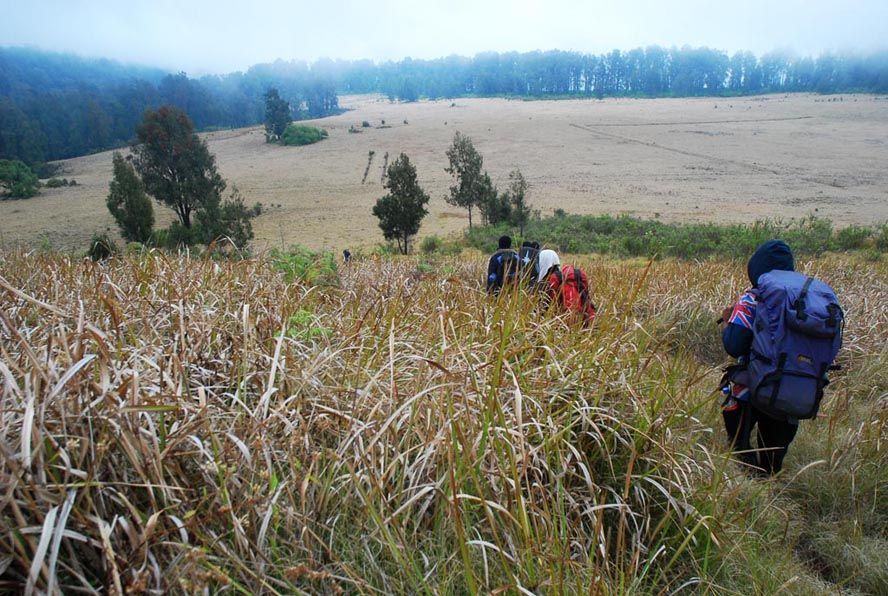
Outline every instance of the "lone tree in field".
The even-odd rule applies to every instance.
[[[192,123],[186,114],[171,106],[162,106],[156,111],[148,110],[136,131],[139,144],[133,147],[135,169],[140,174],[145,190],[159,202],[172,208],[176,213],[182,226],[191,228],[193,211],[218,204],[226,184],[216,169],[215,160],[205,144],[194,132]]]
[[[470,138],[456,131],[451,147],[446,152],[450,165],[444,170],[453,176],[454,184],[450,188],[450,194],[445,199],[448,204],[464,208],[468,210],[470,230],[472,226],[472,211],[474,207],[479,206],[484,188],[484,179],[482,173],[483,159],[474,146]]]
[[[38,178],[30,169],[27,165],[18,160],[0,160],[0,196],[7,196],[13,198],[29,198],[38,193]]]
[[[410,162],[408,156],[402,153],[388,168],[384,187],[389,190],[388,194],[379,199],[373,208],[373,215],[377,217],[386,240],[395,240],[401,253],[407,255],[410,238],[418,232],[423,218],[427,213],[426,206],[430,197],[422,190],[417,181],[416,169]]]
[[[266,140],[269,142],[280,139],[291,120],[291,112],[289,103],[280,97],[278,90],[275,88],[271,88],[264,94],[265,104],[265,120]]]
[[[126,160],[119,152],[114,152],[113,157],[113,176],[110,186],[110,191],[106,201],[107,207],[115,219],[121,231],[121,235],[127,240],[144,243],[150,240],[154,223],[154,214],[152,204],[145,192],[141,181],[131,163]]]
[[[519,226],[519,232],[522,237],[524,233],[524,229],[530,218],[531,212],[531,206],[527,202],[526,197],[528,185],[522,173],[516,169],[509,174],[510,185],[509,190],[505,193],[511,208],[510,223],[515,226]]]

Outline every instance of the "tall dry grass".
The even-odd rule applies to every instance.
[[[825,589],[840,584],[867,592],[879,576],[859,571],[888,541],[879,522],[854,530],[856,519],[885,519],[886,349],[888,278],[885,265],[829,257],[805,265],[836,285],[849,312],[844,371],[836,380],[823,420],[804,425],[782,480],[750,482],[725,454],[714,387],[721,356],[713,317],[743,286],[741,263],[642,262],[580,259],[591,278],[601,313],[594,329],[582,330],[539,310],[534,300],[516,292],[493,301],[478,289],[483,258],[440,261],[437,273],[423,273],[412,259],[363,261],[342,272],[340,287],[313,287],[285,280],[265,259],[220,263],[152,252],[100,264],[58,255],[0,254],[0,349],[2,482],[0,560],[4,588],[29,591],[178,591],[422,593],[507,592],[537,593],[724,592]],[[831,512],[852,529],[829,544],[853,545],[854,531],[870,548],[830,569],[810,554],[822,550],[801,528],[810,511],[782,514],[822,492],[846,494],[858,508],[850,513],[823,496],[819,515]]]

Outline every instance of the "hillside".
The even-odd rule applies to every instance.
[[[353,111],[312,122],[329,130],[330,138],[312,146],[287,148],[266,144],[260,127],[206,134],[223,176],[242,191],[249,203],[262,202],[267,209],[255,222],[258,247],[299,244],[336,249],[379,243],[381,236],[369,209],[382,193],[381,178],[385,154],[408,153],[432,201],[420,235],[456,233],[467,225],[466,213],[449,206],[443,200],[449,185],[444,152],[457,129],[472,137],[497,185],[505,186],[509,170],[520,168],[531,185],[530,201],[546,215],[558,207],[573,213],[627,213],[673,221],[695,220],[750,222],[760,218],[789,218],[816,214],[841,224],[882,222],[888,219],[884,190],[888,185],[888,100],[879,96],[774,95],[726,99],[621,99],[524,102],[499,99],[470,99],[402,104],[371,96],[343,97],[342,104]],[[77,179],[78,187],[43,190],[41,195],[26,201],[0,201],[0,243],[83,249],[94,231],[113,227],[104,203],[111,171],[111,154],[107,152],[61,162],[64,177]],[[370,151],[374,151],[366,182],[362,183]],[[357,135],[347,132],[352,125],[363,131]],[[160,224],[168,220],[158,208]]]
[[[64,256],[0,252],[0,375],[2,467],[8,485],[3,518],[19,530],[2,532],[2,589],[18,591],[29,582],[41,590],[164,591],[235,590],[250,593],[430,592],[619,593],[879,593],[888,580],[888,508],[888,412],[886,404],[888,268],[853,256],[800,262],[801,269],[827,279],[840,293],[848,318],[845,347],[819,420],[804,422],[779,479],[752,481],[726,456],[715,386],[722,357],[713,318],[742,289],[742,262],[656,263],[580,258],[601,311],[592,330],[571,329],[520,293],[492,300],[479,290],[482,255],[433,260],[419,269],[413,259],[356,261],[328,286],[314,287],[282,275],[268,258],[235,262],[173,258],[154,251],[101,264]]]

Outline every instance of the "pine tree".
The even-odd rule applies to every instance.
[[[388,166],[385,186],[390,192],[378,200],[373,209],[373,215],[377,217],[386,240],[395,240],[401,253],[407,255],[410,238],[418,232],[423,218],[427,215],[426,205],[430,199],[417,182],[416,170],[404,153]]]
[[[125,240],[145,243],[151,238],[154,221],[154,214],[152,205],[144,190],[142,183],[131,163],[126,160],[119,152],[114,152],[113,157],[113,176],[110,186],[110,190],[106,202],[108,208],[120,228],[122,236]]]

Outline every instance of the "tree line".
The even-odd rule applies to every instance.
[[[146,110],[168,105],[187,113],[198,130],[247,126],[263,122],[265,114],[265,92],[275,86],[289,102],[293,119],[322,117],[338,111],[338,98],[334,82],[322,79],[306,65],[283,63],[255,66],[244,72],[194,79],[181,72],[174,74],[155,69],[122,65],[108,60],[96,60],[19,48],[0,48],[0,159],[21,160],[32,167],[46,161],[69,158],[131,143]]]
[[[596,55],[567,51],[484,53],[471,57],[452,56],[431,60],[406,59],[379,63],[368,60],[277,61],[253,66],[245,72],[190,78],[185,73],[171,74],[160,70],[122,65],[108,60],[94,60],[17,48],[0,48],[0,159],[18,159],[28,164],[71,157],[129,143],[146,109],[170,105],[187,112],[198,130],[255,125],[265,121],[265,93],[274,86],[291,107],[293,119],[321,117],[338,111],[338,93],[383,93],[393,100],[412,101],[422,98],[453,98],[465,96],[592,97],[631,96],[635,97],[739,95],[775,92],[888,92],[888,51],[863,54],[825,53],[816,58],[775,51],[758,57],[749,52],[728,53],[709,48],[651,46]]]
[[[455,56],[433,60],[405,60],[375,65],[364,63],[320,64],[339,77],[341,92],[363,92],[380,91],[392,98],[411,100],[421,97],[493,96],[497,95],[541,97],[552,96],[596,97],[629,96],[639,97],[733,95],[779,92],[888,92],[888,52],[859,55],[826,53],[816,58],[795,56],[785,52],[771,52],[758,57],[750,52],[738,52],[732,55],[712,48],[668,48],[650,46],[629,51],[616,50],[599,55],[562,51],[535,52],[483,53],[471,58]]]

